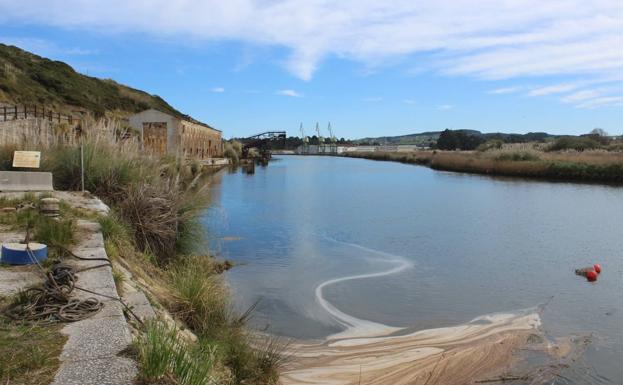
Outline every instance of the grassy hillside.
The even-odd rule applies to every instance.
[[[431,146],[435,144],[439,138],[441,131],[433,131],[397,136],[389,136],[370,138],[364,138],[354,141],[359,144],[364,143],[372,144],[374,143],[390,145],[394,145],[413,144],[423,146]],[[484,140],[498,139],[508,143],[522,143],[534,141],[544,141],[556,137],[543,132],[532,132],[525,134],[501,133],[482,133],[476,130],[456,130],[456,132],[461,132],[468,135],[480,137]]]
[[[97,116],[102,116],[108,113],[123,115],[141,111],[148,108],[154,108],[177,115],[182,115],[160,97],[116,83],[112,80],[105,80],[80,74],[67,64],[59,61],[54,61],[33,54],[16,47],[0,44],[0,103],[19,104],[35,104],[49,106],[63,112],[80,111],[89,112]]]

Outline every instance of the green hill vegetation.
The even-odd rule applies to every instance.
[[[178,116],[183,115],[158,96],[149,94],[143,91],[131,88],[109,79],[101,79],[84,75],[77,72],[70,66],[65,63],[44,58],[23,50],[17,47],[0,44],[0,103],[13,104],[43,105],[61,112],[87,112],[99,117],[113,114],[119,116],[124,116],[150,108],[154,108]]]

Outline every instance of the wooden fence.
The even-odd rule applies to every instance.
[[[58,122],[56,123],[66,122],[71,125],[80,123],[80,119],[69,115],[62,114],[44,106],[30,105],[24,105],[20,106],[14,105],[16,106],[4,106],[0,107],[0,121],[7,121],[34,118],[40,118],[45,119],[51,122]]]

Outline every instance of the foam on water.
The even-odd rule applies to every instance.
[[[383,271],[347,276],[328,280],[318,285],[315,290],[316,299],[322,308],[326,311],[341,325],[346,328],[344,331],[328,336],[327,339],[335,339],[378,336],[390,334],[404,328],[394,327],[371,321],[358,318],[347,314],[339,310],[324,297],[323,289],[328,286],[347,281],[370,278],[387,276],[399,273],[409,268],[413,267],[413,263],[409,261],[404,257],[362,246],[357,244],[340,241],[332,238],[324,237],[328,240],[365,251],[369,253],[385,256],[382,261],[393,265],[393,267]]]

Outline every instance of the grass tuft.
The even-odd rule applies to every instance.
[[[206,350],[183,340],[176,329],[168,326],[164,322],[154,321],[147,323],[145,331],[134,343],[137,351],[141,378],[146,383],[153,383],[163,379],[172,378],[178,385],[196,385],[219,384],[218,376],[215,372],[215,354],[213,350]]]

